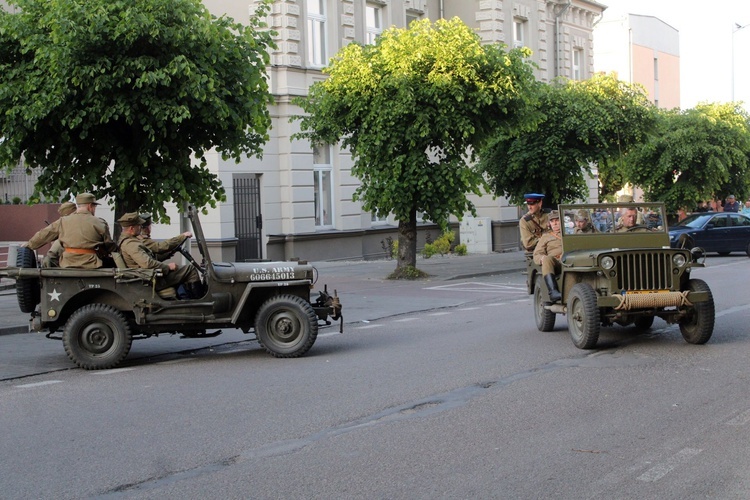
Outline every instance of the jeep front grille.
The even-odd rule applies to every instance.
[[[620,290],[672,290],[673,280],[671,254],[663,252],[643,252],[620,255],[616,257],[617,279],[617,285]]]

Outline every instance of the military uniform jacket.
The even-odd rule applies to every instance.
[[[525,250],[532,253],[542,235],[549,231],[549,221],[547,212],[540,211],[539,213],[535,214],[528,213],[520,219],[519,224],[521,243]]]
[[[119,250],[128,268],[160,269],[164,275],[168,274],[170,270],[168,265],[157,260],[152,252],[145,246],[139,237],[123,234],[118,243]]]
[[[106,221],[88,212],[77,212],[59,219],[38,232],[29,241],[27,246],[32,249],[36,249],[57,239],[66,251],[61,252],[60,267],[65,268],[97,268],[102,267],[103,263],[101,259],[94,251],[99,248],[103,249],[105,254],[115,250],[115,245],[111,237],[109,228]]]
[[[138,236],[138,238],[145,247],[148,248],[157,260],[162,261],[168,259],[171,252],[184,242],[188,238],[181,234],[177,236],[163,241],[158,241],[142,236]]]
[[[551,231],[549,231],[542,236],[535,249],[533,257],[535,263],[540,264],[543,256],[548,255],[559,259],[562,255],[563,249],[562,240],[561,236]]]

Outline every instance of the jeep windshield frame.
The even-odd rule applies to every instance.
[[[663,203],[602,203],[600,204],[560,204],[558,208],[561,215],[561,229],[564,253],[581,250],[654,248],[669,248],[670,244],[666,213]]]

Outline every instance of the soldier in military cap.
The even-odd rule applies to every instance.
[[[575,225],[574,234],[594,233],[597,232],[592,223],[590,219],[590,215],[588,211],[581,209],[576,212],[575,217]]]
[[[125,213],[117,222],[122,226],[122,232],[118,244],[120,252],[126,264],[130,268],[160,269],[164,275],[157,278],[156,285],[157,291],[170,287],[177,287],[182,283],[190,298],[199,298],[203,296],[202,284],[196,270],[191,265],[179,266],[173,262],[168,263],[160,262],[138,237],[145,222],[136,212]]]
[[[538,243],[534,251],[533,257],[536,264],[541,265],[543,277],[547,286],[551,302],[554,303],[560,301],[562,297],[556,282],[555,275],[561,272],[562,265],[560,260],[562,255],[563,250],[561,232],[560,213],[556,210],[552,210],[548,217],[551,230],[543,234]]]
[[[43,267],[59,267],[59,261],[64,249],[59,239],[54,241],[43,260]],[[67,216],[76,211],[76,204],[72,202],[63,202],[58,209],[58,212],[61,217]]]
[[[549,222],[547,212],[542,209],[542,201],[545,195],[536,193],[529,193],[524,195],[525,200],[529,211],[519,221],[519,227],[522,247],[528,252],[533,252],[539,240],[544,233],[548,231]]]
[[[103,266],[103,258],[117,247],[112,240],[108,224],[102,219],[95,216],[95,211],[98,204],[94,195],[90,193],[83,193],[76,196],[76,211],[68,216],[62,217],[38,232],[24,245],[32,249],[36,249],[58,238],[64,249],[60,257],[60,268],[98,268]]]
[[[142,213],[138,216],[145,221],[141,227],[141,232],[138,237],[144,245],[153,253],[155,258],[160,261],[164,261],[172,256],[177,248],[185,241],[193,236],[192,232],[188,231],[169,239],[162,241],[156,241],[151,238],[152,213]]]

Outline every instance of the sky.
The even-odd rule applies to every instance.
[[[658,18],[679,31],[680,49],[680,61],[681,109],[691,108],[700,102],[728,102],[732,100],[732,76],[734,72],[734,101],[744,101],[744,108],[750,110],[750,0],[711,0],[702,2],[690,0],[596,0],[614,11],[633,14],[650,15]],[[746,27],[735,32],[735,23]],[[732,54],[734,44],[734,65],[732,65]]]

